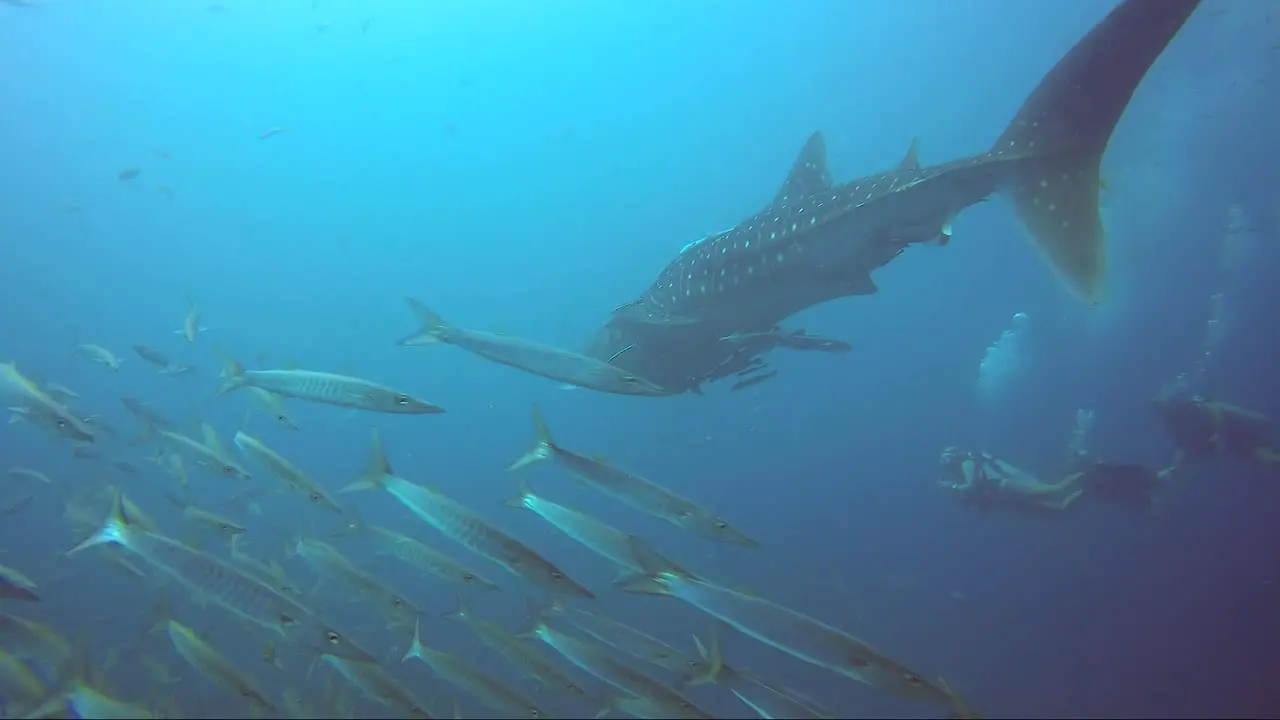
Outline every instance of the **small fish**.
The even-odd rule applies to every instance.
[[[7,474],[10,479],[38,481],[37,482],[50,485],[55,484],[48,476],[41,472],[32,469],[15,467],[8,470]]]
[[[17,658],[32,661],[40,665],[51,676],[54,670],[62,665],[70,656],[71,651],[68,642],[59,634],[51,628],[41,623],[6,613],[0,613],[0,646]]]
[[[167,368],[173,365],[172,360],[164,353],[148,346],[135,344],[131,346],[134,352],[142,359],[152,364],[162,368]]]
[[[79,394],[63,385],[55,382],[48,382],[43,386],[46,393],[57,402],[65,404],[69,402],[80,398]]]
[[[265,563],[245,553],[243,549],[243,534],[236,534],[231,537],[230,546],[230,555],[233,560],[250,569],[264,581],[278,591],[290,595],[299,595],[299,590],[289,578],[283,567],[274,560]]]
[[[553,603],[552,610],[575,627],[603,643],[619,650],[628,655],[660,667],[690,676],[708,672],[707,664],[680,651],[655,637],[593,610],[578,608],[563,608]]]
[[[498,529],[438,490],[411,482],[395,475],[387,459],[377,429],[372,432],[372,449],[369,464],[359,480],[346,488],[343,492],[379,489],[389,493],[422,520],[456,542],[504,567],[510,572],[547,591],[585,599],[595,598],[594,594],[568,576],[561,570],[529,547]]]
[[[30,602],[38,602],[42,599],[36,593],[36,584],[20,572],[12,568],[0,565],[0,598]]]
[[[234,537],[247,532],[246,528],[229,519],[195,506],[186,500],[172,493],[166,492],[165,497],[173,504],[182,509],[183,519],[195,526],[211,531],[228,538]]]
[[[141,171],[139,167],[128,167],[118,172],[117,177],[119,181],[124,182],[130,181],[138,177]]]
[[[771,370],[769,372],[758,374],[736,382],[730,389],[730,391],[738,391],[770,380],[778,374],[778,370]]]
[[[168,635],[176,651],[198,672],[206,678],[232,692],[248,702],[252,710],[259,715],[275,715],[278,711],[265,693],[249,675],[238,668],[228,659],[204,640],[200,638],[188,627],[174,620],[169,620],[166,627]]]
[[[161,430],[158,434],[161,441],[179,451],[187,453],[197,464],[220,476],[245,480],[250,480],[253,476],[225,450],[213,428],[205,422],[201,426],[203,442],[195,440],[182,434],[167,430]]]
[[[66,553],[69,557],[97,545],[116,545],[130,552],[185,587],[195,595],[241,618],[299,643],[316,652],[332,654],[359,660],[373,660],[372,655],[357,646],[308,608],[262,581],[217,558],[161,535],[136,527],[125,513],[119,492],[114,492],[111,512],[99,530]]]
[[[487,591],[500,589],[497,585],[478,573],[453,560],[442,553],[416,540],[381,526],[373,526],[371,528],[379,541],[377,552],[381,554],[388,554],[418,569],[433,575],[446,582],[468,588]]]
[[[637,717],[668,718],[713,718],[710,714],[699,708],[691,701],[657,680],[633,668],[618,658],[603,646],[561,632],[549,626],[541,612],[533,609],[533,628],[528,634],[539,639],[558,652],[568,661],[590,674],[631,696],[626,698],[616,698],[610,701],[610,707]]]
[[[181,328],[174,331],[189,343],[194,343],[199,333],[207,331],[209,328],[200,326],[200,308],[194,302],[188,299],[189,309]]]
[[[829,720],[838,716],[813,703],[792,690],[765,681],[751,673],[734,668],[726,664],[720,651],[716,629],[713,624],[709,646],[704,644],[698,636],[694,635],[695,646],[702,659],[701,668],[685,674],[687,684],[692,685],[715,683],[730,690],[736,697],[763,718],[794,718],[798,720]]]
[[[291,552],[303,558],[317,574],[323,575],[343,584],[360,597],[373,603],[389,620],[389,627],[407,629],[423,612],[407,597],[363,571],[332,546],[316,539],[299,537],[291,545]]]
[[[362,379],[329,373],[300,370],[267,370],[247,371],[234,361],[224,358],[224,385],[216,395],[220,396],[243,387],[257,387],[286,397],[355,409],[391,414],[437,414],[445,412],[443,408],[414,398],[402,392]]]
[[[488,646],[503,656],[523,674],[535,679],[547,688],[585,699],[588,695],[586,690],[561,670],[555,663],[550,661],[532,647],[530,643],[509,633],[496,623],[478,617],[469,611],[461,595],[459,595],[456,610],[447,617],[464,622]]]
[[[270,415],[277,425],[286,429],[295,431],[299,429],[297,424],[284,406],[284,398],[277,394],[257,387],[250,387],[248,390],[261,410]]]
[[[283,134],[288,132],[288,129],[283,127],[275,127],[269,129],[260,135],[258,139],[261,140],[265,140],[275,136]]]
[[[633,572],[640,570],[630,549],[635,538],[585,513],[554,502],[537,495],[522,477],[518,495],[507,502],[507,506],[528,509],[574,540],[603,557]]]
[[[420,623],[416,623],[411,645],[401,662],[414,658],[426,664],[440,678],[469,694],[490,709],[507,717],[518,717],[538,719],[551,717],[529,699],[505,683],[467,664],[453,655],[436,650],[423,644],[421,640]]]
[[[14,716],[22,717],[41,705],[47,692],[44,684],[26,663],[0,649],[0,696],[4,701],[5,711],[14,711]]]
[[[508,469],[514,471],[540,461],[553,460],[586,483],[632,507],[710,540],[746,547],[758,547],[756,541],[733,528],[728,522],[712,514],[692,501],[642,477],[597,459],[577,454],[556,444],[536,405],[532,415],[536,439],[534,447],[514,462]]]
[[[76,347],[77,353],[92,361],[103,365],[113,371],[118,371],[121,363],[122,359],[116,356],[109,350],[101,346],[94,344],[81,344]]]
[[[432,717],[429,712],[423,709],[427,706],[424,701],[414,697],[413,693],[376,663],[352,661],[325,654],[322,658],[354,687],[372,700],[394,712],[399,717],[428,719]]]
[[[252,461],[264,467],[271,474],[283,482],[291,489],[306,496],[311,503],[339,513],[344,511],[342,505],[302,470],[287,459],[258,440],[239,430],[234,438],[234,443],[241,452]]]
[[[63,437],[77,442],[92,443],[97,439],[93,428],[64,405],[54,400],[35,383],[21,374],[14,363],[0,363],[0,390],[6,390],[18,396],[22,402],[22,407],[27,408],[42,425],[53,428]]]
[[[638,545],[632,547],[638,563],[645,567],[642,574],[618,581],[618,585],[627,592],[673,596],[761,642],[802,660],[898,696],[946,705],[952,701],[949,694],[857,638],[815,619],[757,596],[719,586],[696,577],[644,546]]]

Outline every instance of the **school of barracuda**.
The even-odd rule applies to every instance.
[[[0,693],[5,717],[202,717],[237,712],[250,717],[461,717],[466,703],[494,716],[539,718],[626,715],[643,718],[709,718],[708,702],[733,702],[735,716],[815,718],[840,716],[768,676],[730,665],[719,641],[731,629],[811,665],[955,716],[972,715],[943,680],[930,680],[850,633],[750,592],[719,585],[711,567],[694,569],[661,554],[643,538],[554,499],[554,491],[534,488],[525,468],[545,462],[614,501],[706,541],[762,553],[747,531],[663,484],[560,444],[535,406],[530,450],[508,462],[512,510],[465,506],[449,495],[449,479],[399,475],[377,429],[353,441],[353,452],[368,453],[363,472],[340,483],[310,475],[305,457],[291,458],[272,448],[271,433],[300,433],[292,409],[305,402],[410,423],[448,421],[389,417],[443,414],[445,409],[408,392],[359,377],[296,368],[247,369],[201,335],[200,310],[193,304],[178,333],[197,352],[207,352],[223,367],[211,403],[247,401],[245,418],[229,443],[206,421],[183,427],[137,397],[120,397],[120,407],[139,429],[128,437],[83,407],[76,392],[10,362],[0,365],[0,383],[17,429],[47,433],[81,459],[100,464],[102,482],[60,482],[38,468],[10,467],[9,482],[26,493],[3,508],[7,517],[21,513],[42,489],[65,498],[65,517],[77,538],[58,563],[106,563],[120,570],[111,581],[152,600],[137,638],[104,648],[22,612],[51,598],[20,568],[0,567]],[[399,342],[407,346],[448,342],[505,365],[586,388],[623,395],[661,394],[649,384],[594,358],[510,336],[451,328],[418,301],[408,301],[425,329]],[[529,542],[502,528],[502,512],[527,510],[617,570],[612,586],[575,580]],[[608,615],[605,593],[670,596],[705,616],[705,631],[691,638],[628,625]],[[260,486],[297,507],[298,514],[263,514],[256,500],[234,501],[228,510],[201,506],[201,486],[216,492]],[[436,641],[444,624],[463,627],[507,666],[477,664]],[[527,623],[511,628],[473,612],[468,597],[501,595]],[[401,563],[396,574],[352,560],[343,546],[361,541]],[[171,383],[196,371],[140,344],[134,351]],[[383,498],[406,509],[398,524],[366,524],[356,505],[371,506]],[[81,343],[75,356],[102,366],[107,384],[123,359],[106,347]],[[122,694],[111,678],[120,669],[144,673],[152,687],[144,696]],[[331,618],[333,597],[377,622],[371,627],[348,627]],[[193,681],[224,694],[216,711],[184,701]],[[278,534],[282,522],[294,539],[274,553],[253,538],[264,524]],[[167,505],[144,510],[130,495],[158,479]],[[434,588],[427,596],[403,589],[406,572]],[[260,657],[242,658],[245,641],[262,649]],[[453,606],[447,615],[423,609],[428,603]]]

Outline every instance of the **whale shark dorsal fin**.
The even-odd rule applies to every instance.
[[[775,197],[771,206],[778,206],[813,194],[831,186],[832,182],[827,163],[827,154],[824,136],[820,131],[816,131],[809,137],[796,159],[787,177]]]
[[[913,138],[905,155],[896,168],[899,171],[918,171],[921,167],[918,158],[918,138]]]

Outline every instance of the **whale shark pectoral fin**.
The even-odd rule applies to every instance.
[[[870,295],[878,292],[878,288],[867,270],[860,267],[852,271],[841,274],[833,280],[842,296],[851,296]]]

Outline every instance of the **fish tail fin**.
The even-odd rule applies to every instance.
[[[523,509],[528,507],[526,501],[531,498],[535,498],[536,495],[529,484],[526,478],[518,475],[517,480],[518,485],[516,494],[512,497],[505,501],[505,505],[509,507]]]
[[[543,600],[539,600],[526,596],[525,601],[525,627],[515,635],[519,639],[531,639],[537,637],[538,630],[542,628],[548,616],[559,611],[559,606],[554,603]]]
[[[412,640],[409,648],[401,659],[402,663],[412,658],[425,661],[425,656],[426,648],[421,641],[420,624],[420,617],[415,619],[414,631]]]
[[[1101,159],[1113,131],[1147,71],[1198,5],[1199,0],[1125,0],[1073,47],[1042,80],[990,151],[992,159],[1009,159],[1011,171],[1001,188],[1032,240],[1063,281],[1081,298],[1094,305],[1101,301],[1106,272],[1106,241],[1099,210]]]
[[[406,301],[410,309],[418,319],[420,329],[397,342],[398,345],[408,347],[429,345],[447,341],[448,336],[453,329],[451,325],[435,312],[420,302],[410,297]]]
[[[222,381],[222,385],[213,397],[219,397],[246,385],[244,367],[236,360],[220,349],[215,348],[215,352],[218,356],[221,366],[219,377]]]
[[[717,683],[724,666],[724,662],[718,639],[719,633],[717,624],[713,623],[710,627],[708,634],[708,642],[705,646],[697,635],[693,635],[693,640],[698,653],[705,662],[705,666],[692,672],[681,681],[680,686],[693,686]]]
[[[378,489],[383,487],[387,476],[394,474],[394,470],[389,462],[378,430],[374,428],[371,432],[371,450],[368,462],[356,481],[339,490],[339,494]]]
[[[111,544],[128,547],[130,527],[130,522],[122,503],[122,493],[116,488],[113,493],[113,502],[111,510],[101,527],[93,534],[65,553],[68,557],[88,548],[100,545]]]
[[[455,620],[465,621],[470,615],[469,610],[462,592],[455,592],[455,609],[449,612],[445,613],[444,617]]]
[[[637,594],[670,595],[668,575],[692,579],[692,575],[655,551],[637,537],[631,535],[628,542],[630,551],[637,567],[642,568],[640,573],[617,578],[614,584],[625,592]]]
[[[532,409],[532,420],[535,436],[535,442],[533,448],[524,454],[508,467],[508,471],[514,471],[538,462],[552,459],[556,446],[538,406],[535,404]]]

